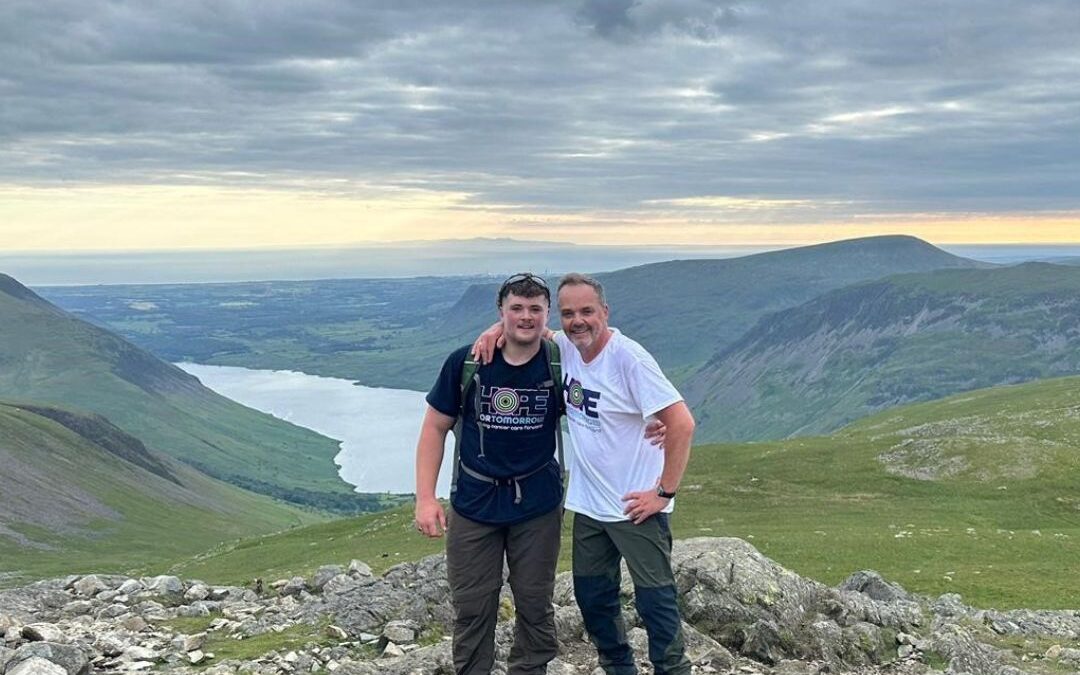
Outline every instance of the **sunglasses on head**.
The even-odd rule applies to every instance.
[[[546,299],[550,302],[550,291],[544,279],[531,273],[518,273],[506,279],[501,286],[499,291],[497,303],[500,307],[503,300],[510,292],[511,286],[525,282],[530,283],[540,288]]]
[[[504,289],[511,285],[519,282],[530,281],[543,288],[548,289],[546,281],[542,278],[531,273],[526,272],[512,275],[503,282],[501,288]]]

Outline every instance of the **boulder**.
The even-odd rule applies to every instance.
[[[385,626],[382,633],[382,637],[388,641],[399,644],[413,643],[416,640],[418,629],[416,622],[410,621],[390,621]]]
[[[312,584],[313,589],[318,590],[322,590],[331,579],[345,573],[345,568],[339,565],[325,565],[318,568],[313,577]]]
[[[307,590],[307,582],[302,576],[295,576],[280,588],[279,593],[284,596],[298,596],[302,592]]]
[[[20,663],[34,657],[39,657],[62,667],[67,675],[88,675],[90,668],[89,662],[83,651],[77,647],[69,645],[49,642],[31,642],[20,647],[10,658],[6,667],[8,673]]]
[[[35,656],[27,659],[7,671],[6,675],[67,675],[65,668],[44,658]]]
[[[837,588],[841,590],[854,591],[868,596],[874,600],[885,602],[904,601],[915,602],[919,600],[898,584],[885,580],[877,571],[865,570],[854,573]]]
[[[174,597],[178,598],[183,597],[184,590],[184,586],[182,582],[178,577],[167,575],[160,575],[143,581],[147,590],[156,594],[168,597]]]
[[[134,579],[127,579],[116,589],[122,594],[130,596],[139,592],[145,590],[145,586],[138,580]]]
[[[121,657],[122,660],[131,663],[138,662],[155,661],[159,658],[159,654],[154,650],[150,648],[138,645],[133,645],[125,649]]]
[[[66,642],[63,631],[56,624],[40,622],[38,623],[31,623],[22,627],[22,637],[32,642],[46,642],[61,643]]]
[[[97,575],[87,575],[75,582],[72,589],[79,595],[85,597],[92,597],[103,591],[108,590],[109,586]]]
[[[212,590],[207,586],[203,584],[193,584],[184,594],[184,599],[189,602],[206,600],[209,596]]]

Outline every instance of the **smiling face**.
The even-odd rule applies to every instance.
[[[602,302],[596,290],[585,284],[566,284],[559,290],[558,297],[561,323],[563,331],[582,355],[586,362],[593,360],[606,343],[609,336],[608,319],[608,309]]]
[[[548,301],[544,295],[537,295],[533,297],[525,297],[510,292],[504,299],[499,309],[504,335],[507,341],[520,345],[526,345],[536,343],[540,340],[548,320],[549,310]]]

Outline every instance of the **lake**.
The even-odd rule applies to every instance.
[[[300,372],[255,370],[245,368],[179,363],[178,367],[199,378],[204,385],[228,398],[286,421],[312,430],[341,442],[341,450],[335,458],[341,478],[362,492],[414,493],[415,489],[414,469],[415,447],[426,405],[424,392],[360,386],[349,380],[309,375]],[[439,496],[448,497],[453,438],[449,433],[437,490]]]

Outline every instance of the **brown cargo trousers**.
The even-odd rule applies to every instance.
[[[498,616],[504,556],[509,568],[509,581],[515,604],[515,636],[508,660],[508,675],[538,675],[546,672],[547,664],[558,654],[552,601],[555,573],[560,547],[561,507],[546,514],[511,526],[489,526],[472,521],[451,510],[447,539],[447,561],[448,579],[455,610],[453,654],[456,675],[489,675],[494,664],[494,634]]]

